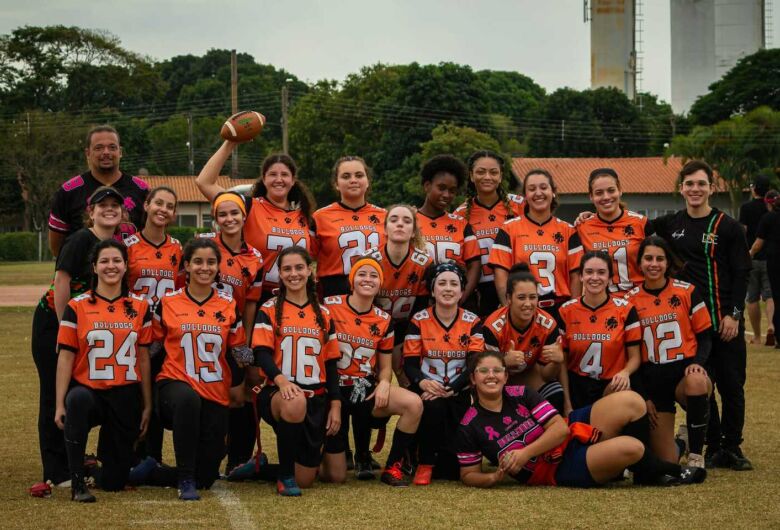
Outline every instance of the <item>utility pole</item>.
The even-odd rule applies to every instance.
[[[238,112],[237,75],[237,58],[236,51],[234,48],[231,52],[231,101],[232,115]],[[238,178],[239,163],[238,152],[237,148],[232,151],[232,157],[231,178]]]
[[[289,154],[288,127],[288,100],[289,98],[287,81],[286,79],[281,89],[281,118],[282,134],[283,150],[284,154]]]
[[[561,120],[561,131],[560,140],[562,144],[565,142],[565,120]]]
[[[188,111],[187,115],[188,137],[187,145],[188,149],[189,173],[190,176],[194,175],[194,156],[193,133],[193,122],[192,113]]]

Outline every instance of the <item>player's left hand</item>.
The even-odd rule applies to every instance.
[[[625,390],[630,390],[630,378],[629,374],[625,371],[620,371],[613,377],[609,385],[612,392],[617,392]]]
[[[326,435],[331,436],[335,436],[339,432],[341,425],[341,404],[339,400],[333,400],[331,402],[328,414],[326,426]]]
[[[543,346],[542,350],[541,355],[542,360],[546,363],[552,362],[557,363],[562,363],[564,359],[563,351],[560,342],[556,342],[553,344]]]
[[[390,382],[382,380],[378,383],[371,395],[369,395],[365,400],[369,400],[374,397],[375,404],[375,408],[386,408],[389,402]]]
[[[527,462],[529,459],[523,450],[513,450],[505,454],[500,463],[500,467],[506,472],[512,475],[517,474]]]
[[[719,329],[719,335],[722,341],[728,342],[732,340],[737,336],[738,332],[739,325],[739,321],[735,319],[731,316],[727,315],[722,318],[720,322]]]
[[[140,439],[144,438],[147,432],[150,420],[151,414],[151,407],[143,409],[140,425],[140,429],[139,438]]]

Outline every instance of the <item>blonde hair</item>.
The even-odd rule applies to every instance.
[[[417,219],[417,209],[411,205],[400,203],[389,206],[386,210],[385,222],[384,224],[386,230],[391,211],[396,208],[405,208],[412,214],[413,224],[413,233],[410,242],[414,248],[424,251],[426,250],[426,242],[421,233]]]

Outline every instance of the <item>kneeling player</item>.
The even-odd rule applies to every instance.
[[[259,395],[259,400],[262,418],[273,427],[276,434],[279,463],[277,491],[282,496],[301,496],[301,489],[312,486],[319,468],[325,436],[338,434],[341,424],[341,402],[338,381],[338,367],[339,352],[333,321],[326,307],[321,306],[317,298],[312,266],[313,260],[305,249],[294,245],[279,252],[278,261],[281,282],[278,296],[266,302],[258,313],[252,339],[256,367],[262,368],[268,382]]]
[[[418,395],[401,388],[391,386],[392,368],[393,329],[390,315],[372,304],[382,284],[383,271],[379,263],[371,258],[362,258],[354,264],[350,273],[351,295],[327,298],[325,302],[335,326],[341,357],[338,363],[342,404],[342,419],[339,434],[326,438],[322,478],[329,481],[344,482],[346,474],[345,452],[351,415],[356,448],[356,477],[363,480],[375,478],[371,467],[369,448],[372,419],[399,415],[391,449],[381,480],[392,486],[408,486],[401,470],[403,457],[416,432],[422,412],[422,403]]]
[[[460,423],[456,444],[461,480],[469,486],[489,487],[502,481],[507,475],[521,483],[531,485],[557,485],[573,487],[590,487],[607,483],[627,467],[634,472],[635,482],[666,485],[702,482],[706,477],[706,470],[697,468],[685,468],[664,462],[654,457],[647,447],[648,423],[644,400],[635,392],[618,392],[597,400],[593,405],[575,410],[568,416],[568,423],[536,392],[525,386],[506,386],[507,376],[506,366],[500,353],[486,351],[474,357],[471,378],[475,391],[475,404],[469,408]],[[482,470],[483,456],[498,468],[489,474]]]
[[[59,352],[57,372],[55,424],[65,431],[66,448],[71,477],[72,499],[79,502],[92,502],[96,500],[85,485],[84,455],[89,432],[92,427],[101,425],[98,444],[98,458],[103,464],[98,486],[108,491],[121,491],[127,482],[133,455],[133,446],[138,437],[145,433],[151,413],[151,389],[148,347],[151,340],[151,315],[148,303],[140,297],[128,294],[125,278],[127,267],[127,250],[121,243],[109,238],[95,245],[90,262],[94,272],[91,291],[70,300],[64,312],[58,335]]]
[[[630,291],[626,297],[636,308],[643,331],[642,355],[644,363],[640,372],[647,399],[648,410],[653,427],[651,439],[654,451],[667,461],[678,461],[677,447],[674,442],[675,402],[686,409],[689,450],[688,466],[704,467],[703,449],[708,420],[709,400],[713,387],[704,366],[709,356],[711,345],[711,320],[706,307],[693,285],[671,278],[672,253],[668,243],[658,236],[650,236],[642,242],[639,249],[638,264],[644,275],[644,283]]]

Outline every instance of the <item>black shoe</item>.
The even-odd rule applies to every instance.
[[[754,470],[751,461],[742,453],[741,448],[737,447],[735,448],[730,448],[724,449],[721,451],[727,455],[730,462],[730,469],[737,471],[741,471]]]
[[[354,470],[355,466],[354,458],[351,449],[347,449],[345,453],[346,460],[347,470],[350,471]]]
[[[372,471],[373,470],[378,470],[382,469],[382,467],[371,455],[370,459],[370,463]]]
[[[698,484],[703,482],[706,478],[707,474],[706,469],[695,467],[683,466],[679,478],[679,484]]]
[[[404,477],[404,473],[401,469],[401,462],[397,462],[386,468],[381,475],[380,479],[382,483],[386,484],[393,487],[409,487],[409,482]]]
[[[92,503],[96,502],[96,498],[90,492],[86,486],[82,477],[71,478],[71,500],[74,501],[84,503]]]
[[[355,472],[357,480],[371,480],[375,478],[371,463],[364,461],[355,461]]]
[[[731,468],[733,464],[733,455],[729,452],[719,448],[713,452],[707,451],[707,455],[705,457],[705,467],[710,469],[715,468]]]

